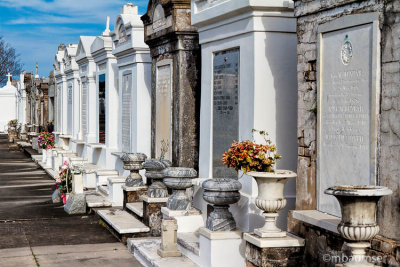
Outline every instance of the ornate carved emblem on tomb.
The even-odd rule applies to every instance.
[[[350,62],[352,58],[353,52],[352,44],[349,40],[348,35],[346,35],[344,44],[342,45],[341,54],[341,58],[342,62],[344,65],[348,65]]]

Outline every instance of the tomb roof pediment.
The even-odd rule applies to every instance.
[[[190,0],[150,0],[148,4],[147,11],[141,18],[144,24],[145,30],[145,38],[146,42],[152,40],[156,39],[172,32],[185,32],[187,33],[196,31],[196,28],[191,25],[190,6]]]
[[[97,36],[91,46],[91,50],[90,48],[91,54],[92,54],[101,50],[108,48],[112,48],[112,41],[111,37]]]
[[[76,60],[82,59],[82,58],[91,56],[91,46],[94,41],[97,38],[94,36],[80,36],[76,54]]]

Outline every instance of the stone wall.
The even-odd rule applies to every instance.
[[[385,198],[381,201],[378,216],[378,221],[381,227],[381,234],[391,239],[400,240],[400,110],[400,43],[399,35],[400,31],[400,0],[373,0],[363,1],[341,0],[296,0],[295,5],[295,16],[297,17],[298,55],[298,169],[296,209],[316,209],[316,166],[317,90],[317,31],[319,25],[346,15],[374,12],[379,12],[379,26],[381,33],[381,58],[382,64],[381,68],[382,80],[380,101],[381,105],[379,118],[378,145],[378,175],[377,180],[378,184],[386,186],[393,190],[393,195]]]
[[[351,252],[344,241],[339,234],[293,219],[290,211],[289,216],[289,223],[288,228],[290,232],[296,232],[296,234],[305,239],[304,258],[304,266],[311,267],[335,267],[335,263],[343,263],[343,260],[350,259],[347,257],[351,256]],[[371,257],[371,259],[376,259],[375,263],[379,266],[396,267],[400,266],[400,241],[396,241],[377,235],[371,242],[371,248],[367,250],[367,255]]]

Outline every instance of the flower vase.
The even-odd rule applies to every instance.
[[[52,149],[46,149],[46,165],[47,167],[51,167],[52,163],[51,160],[52,162]]]
[[[249,172],[246,174],[255,178],[258,186],[258,195],[255,202],[257,207],[264,211],[265,221],[264,227],[254,230],[255,234],[261,237],[285,237],[287,233],[276,226],[276,220],[278,216],[278,211],[282,210],[286,205],[286,200],[284,197],[284,187],[289,178],[293,178],[297,177],[297,174],[288,170],[277,170],[273,172]]]
[[[45,165],[47,159],[47,155],[46,150],[42,149],[42,161]]]

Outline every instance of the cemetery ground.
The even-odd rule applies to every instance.
[[[0,135],[0,266],[42,266],[141,266],[133,256],[128,252],[126,247],[120,243],[103,227],[99,223],[98,219],[94,216],[71,216],[64,212],[63,206],[51,203],[51,196],[55,182],[35,163],[21,151],[9,151],[6,135]]]

